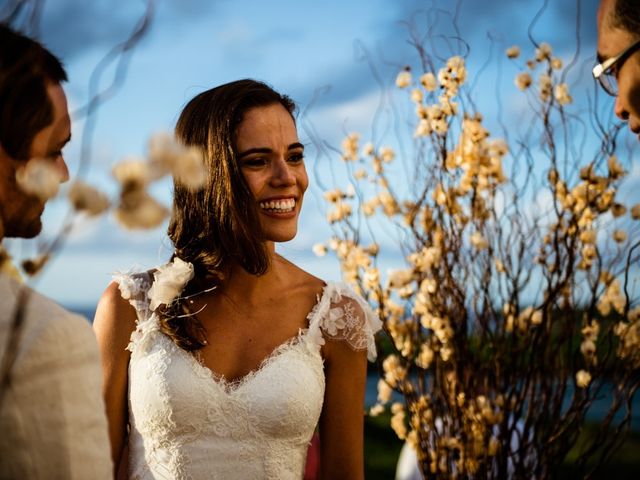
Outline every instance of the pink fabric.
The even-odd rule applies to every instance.
[[[311,442],[308,449],[305,471],[304,480],[315,480],[319,478],[320,462],[320,441],[319,436],[316,431],[313,435]]]

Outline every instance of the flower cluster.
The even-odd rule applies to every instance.
[[[535,50],[534,58],[525,61],[527,70],[518,73],[515,78],[515,85],[521,90],[526,90],[532,85],[533,81],[531,74],[537,67],[542,66],[542,71],[538,77],[538,95],[540,100],[545,103],[555,99],[560,106],[571,104],[573,99],[570,93],[568,84],[564,82],[558,83],[554,72],[559,71],[563,68],[563,63],[561,59],[553,56],[552,47],[547,43],[541,43]],[[517,59],[520,55],[520,48],[517,46],[513,46],[506,50],[507,57],[511,59]]]
[[[528,131],[537,131],[545,148],[536,151],[530,136],[508,141],[493,137],[480,113],[470,110],[464,59],[457,56],[415,78],[409,66],[399,71],[395,83],[408,107],[409,119],[402,119],[415,148],[398,150],[373,139],[362,143],[359,133],[350,133],[342,144],[342,159],[353,183],[324,192],[334,236],[325,244],[314,245],[316,255],[336,254],[345,279],[368,300],[383,321],[389,343],[382,353],[377,403],[369,410],[374,416],[390,408],[392,430],[415,449],[423,473],[438,477],[467,476],[497,477],[514,475],[503,468],[510,464],[523,477],[539,465],[560,457],[544,442],[528,442],[528,438],[563,438],[569,447],[576,439],[566,437],[576,422],[567,412],[550,423],[545,405],[568,405],[583,417],[600,385],[615,372],[618,407],[632,391],[626,382],[640,363],[640,309],[621,280],[631,267],[630,253],[638,227],[630,224],[640,218],[640,204],[626,206],[615,197],[627,171],[616,156],[599,153],[590,161],[572,157],[572,146],[560,155],[554,128],[568,128],[565,112],[574,102],[562,71],[563,63],[544,42],[517,76],[516,84],[537,108]],[[382,248],[377,240],[376,228],[395,243],[393,248]],[[506,55],[516,63],[521,54],[519,47],[510,47]],[[382,259],[393,259],[393,269],[381,269]],[[403,168],[411,172],[407,181],[401,181]],[[576,391],[574,397],[566,399],[566,391]]]
[[[148,297],[150,301],[149,308],[153,311],[162,305],[168,306],[178,298],[186,285],[194,277],[194,268],[191,263],[183,261],[179,257],[175,257],[172,261],[159,267],[153,274],[154,280],[148,292]]]
[[[202,152],[197,147],[185,147],[176,142],[171,135],[161,133],[151,137],[148,149],[148,159],[128,157],[117,163],[113,168],[112,172],[114,177],[120,186],[120,198],[115,210],[116,219],[126,228],[135,229],[148,229],[158,227],[169,214],[169,210],[150,195],[147,191],[148,184],[170,174],[176,183],[184,186],[189,189],[196,190],[202,187],[206,179],[206,174]]]
[[[158,226],[169,216],[169,209],[150,195],[147,190],[150,184],[170,174],[176,183],[193,190],[202,188],[206,180],[206,171],[203,154],[199,148],[182,146],[171,135],[163,133],[151,137],[148,150],[148,158],[127,157],[113,166],[112,173],[120,188],[119,197],[116,201],[110,200],[108,196],[95,187],[79,179],[72,182],[67,192],[67,199],[75,212],[93,217],[112,211],[117,221],[126,228],[135,229],[150,229]],[[59,170],[48,160],[33,158],[16,172],[16,182],[21,189],[45,202],[57,195],[62,178]],[[51,257],[51,251],[47,251],[23,262],[23,269],[29,276],[38,273]]]

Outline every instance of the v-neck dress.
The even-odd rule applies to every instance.
[[[131,334],[128,388],[129,410],[129,479],[252,479],[302,479],[308,445],[318,422],[323,404],[325,381],[321,348],[326,339],[346,341],[353,350],[367,350],[369,361],[376,358],[374,335],[381,327],[381,323],[364,300],[343,283],[327,283],[308,317],[308,328],[274,350],[255,370],[232,383],[203,366],[193,354],[182,349],[160,331],[159,318],[149,307],[148,291],[154,278],[146,273],[116,275],[123,298],[128,299],[137,312],[137,329]]]

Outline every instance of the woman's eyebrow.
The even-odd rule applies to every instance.
[[[264,147],[260,148],[252,148],[240,153],[237,158],[240,159],[246,156],[257,153],[266,154],[271,153],[272,149]]]
[[[252,154],[269,154],[273,152],[273,150],[269,148],[265,147],[258,147],[254,148],[251,148],[240,153],[239,153],[237,158],[240,159]],[[301,142],[296,142],[288,145],[288,150],[299,149],[304,150],[304,146]]]

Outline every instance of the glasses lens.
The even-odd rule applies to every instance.
[[[607,93],[613,96],[617,96],[617,90],[618,92],[617,84],[617,80],[615,76],[616,75],[604,73],[598,77],[600,83],[604,89]]]

